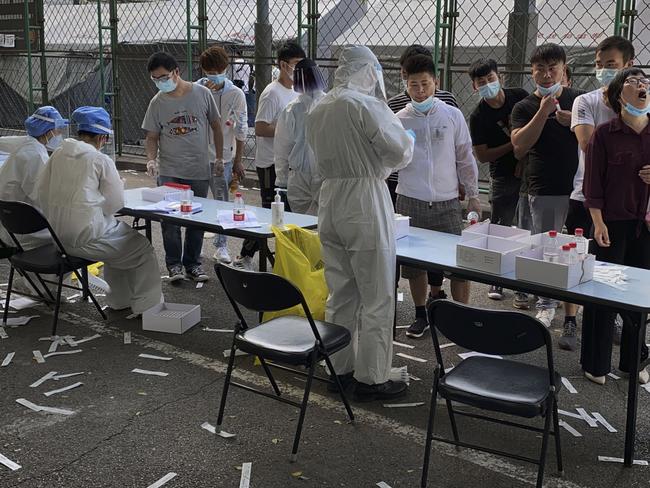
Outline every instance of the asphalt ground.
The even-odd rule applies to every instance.
[[[12,363],[0,369],[0,453],[22,467],[13,472],[0,464],[0,487],[147,487],[171,472],[178,473],[165,487],[240,487],[242,463],[252,462],[250,487],[371,487],[382,481],[393,487],[419,487],[434,358],[430,333],[419,340],[408,339],[401,328],[396,341],[414,346],[413,350],[395,345],[395,351],[428,360],[423,363],[395,356],[394,367],[404,366],[421,381],[412,381],[407,396],[396,403],[424,402],[424,406],[385,409],[381,402],[352,403],[357,423],[349,424],[340,400],[316,382],[305,422],[297,463],[288,462],[298,414],[298,409],[234,388],[230,390],[223,429],[237,436],[226,440],[200,428],[204,422],[215,424],[226,368],[225,350],[230,348],[232,334],[207,331],[203,328],[232,329],[236,318],[212,271],[212,238],[205,237],[203,254],[212,279],[198,290],[189,280],[174,286],[164,281],[163,288],[167,302],[201,304],[202,321],[183,336],[143,331],[140,319],[127,319],[128,312],[112,312],[104,322],[91,304],[68,299],[62,309],[58,333],[82,339],[99,333],[100,337],[73,347],[61,345],[57,351],[82,350],[75,354],[48,357],[43,365],[32,360],[33,349],[46,353],[51,342],[38,340],[50,334],[51,312],[44,304],[9,314],[13,316],[40,315],[25,326],[7,329],[8,339],[0,340],[0,361],[15,351]],[[560,392],[560,408],[575,413],[578,406],[601,414],[618,431],[613,433],[600,426],[593,428],[581,419],[561,417],[582,435],[578,438],[561,428],[565,472],[562,478],[556,473],[553,443],[549,445],[545,486],[566,488],[649,487],[650,467],[623,468],[622,464],[598,462],[598,456],[623,457],[627,380],[608,378],[604,387],[586,381],[581,375],[578,352],[555,351],[556,368],[577,389],[577,393]],[[429,478],[431,487],[534,487],[537,467],[492,455],[435,443]],[[461,438],[535,457],[542,439],[537,434],[461,417],[458,421]],[[650,460],[649,392],[640,389],[636,460]],[[250,385],[268,389],[268,381],[251,357],[237,357],[236,379]],[[487,308],[512,309],[512,292],[502,302],[488,300],[486,285],[473,284],[471,304]],[[409,325],[414,313],[407,282],[402,280],[399,291],[405,295],[397,308],[398,325]],[[277,373],[285,396],[301,399],[304,380],[297,375]],[[15,402],[21,397],[39,405],[72,410],[73,416],[34,411]],[[437,405],[436,433],[451,435],[444,405]],[[47,381],[35,388],[28,386],[52,370],[62,374],[85,372],[79,376]],[[152,184],[142,173],[123,172],[130,188]],[[442,350],[447,364],[459,364],[458,346]],[[159,227],[154,223],[154,242],[160,264],[164,262]],[[47,397],[43,393],[82,381],[81,387]],[[563,312],[559,310],[552,329],[554,340],[560,336]],[[245,201],[253,205],[260,201],[250,181]],[[148,376],[131,372],[135,368],[164,372],[169,376]],[[230,255],[236,256],[242,241],[229,238]],[[521,360],[543,365],[541,351]],[[7,282],[8,265],[0,262],[0,282]],[[172,359],[165,361],[138,357],[142,352]],[[132,344],[123,344],[126,331],[132,332]],[[618,350],[615,346],[612,364],[618,365]]]

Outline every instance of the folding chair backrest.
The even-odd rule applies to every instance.
[[[34,233],[45,229],[49,229],[49,225],[47,220],[40,211],[28,204],[23,202],[0,200],[0,221],[7,232],[11,234],[21,235]]]
[[[433,328],[438,330],[447,338],[459,346],[474,351],[486,354],[499,355],[514,355],[528,353],[546,345],[547,351],[551,346],[551,335],[541,322],[520,312],[479,309],[447,300],[435,300],[429,308],[429,320]]]
[[[271,273],[262,273],[236,269],[230,266],[219,263],[215,265],[215,270],[222,285],[231,299],[248,309],[260,312],[267,312],[283,310],[304,303],[301,292],[290,282],[284,278]]]

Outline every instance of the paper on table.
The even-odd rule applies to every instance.
[[[56,371],[51,371],[30,385],[28,385],[32,388],[38,387],[46,381],[54,378],[57,373]]]
[[[578,393],[577,391],[568,379],[564,377],[562,377],[562,382],[569,392],[569,393],[573,394],[577,394]]]
[[[4,367],[8,366],[11,362],[14,356],[15,356],[15,352],[11,352],[10,354],[9,352],[3,361],[0,365],[0,367]]]
[[[43,356],[44,358],[48,358],[53,356],[66,355],[81,353],[84,350],[79,349],[75,349],[75,350],[66,351],[62,351],[51,353],[49,353]]]
[[[148,488],[159,488],[164,485],[172,479],[177,476],[177,473],[171,472],[170,472],[162,478],[147,487]]]
[[[470,357],[486,357],[498,359],[503,359],[502,356],[496,355],[485,354],[474,351],[469,351],[471,352],[460,353],[457,355],[463,359],[466,359]]]
[[[213,434],[219,435],[220,437],[225,438],[232,438],[236,436],[236,434],[226,432],[222,430],[218,433],[216,432],[216,428],[208,422],[204,422],[201,426],[201,428],[202,428]]]
[[[427,359],[420,358],[418,357],[412,356],[402,353],[397,353],[396,356],[412,360],[419,362],[426,363],[427,361]]]
[[[235,222],[233,219],[233,210],[218,210],[218,223],[223,229],[244,228],[257,228],[262,226],[258,221],[256,214],[253,211],[245,210],[245,220]]]
[[[4,455],[0,454],[0,464],[2,464],[13,471],[15,471],[21,468],[22,467],[18,464],[10,460],[6,457]]]
[[[139,357],[149,359],[159,360],[166,361],[171,361],[173,358],[158,356],[143,353],[138,356]]]
[[[158,202],[134,207],[133,209],[141,211],[147,211],[170,214],[175,213],[180,213],[180,202],[168,201],[162,200]],[[192,214],[202,211],[202,203],[197,201],[192,201]]]
[[[621,458],[619,458],[604,456],[598,456],[598,461],[605,462],[611,462],[622,463],[625,461]],[[636,465],[647,466],[649,465],[648,461],[642,460],[633,460],[633,464]]]
[[[137,368],[136,368],[132,370],[132,372],[141,374],[150,375],[161,376],[163,377],[168,376],[169,373],[155,371],[145,370]]]
[[[573,427],[563,420],[559,420],[559,425],[564,428],[569,432],[575,437],[582,437],[582,434],[575,429]]]
[[[242,471],[239,488],[249,488],[250,484],[251,476],[252,464],[251,462],[247,462],[242,464]]]
[[[84,385],[82,384],[84,383],[78,382],[59,389],[49,391],[44,393],[44,395],[48,397],[53,395],[56,394],[64,392],[78,387]]]

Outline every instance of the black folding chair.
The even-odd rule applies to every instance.
[[[352,341],[348,329],[338,325],[314,320],[302,294],[291,282],[277,275],[236,269],[222,264],[215,264],[215,271],[238,318],[233,339],[217,422],[218,429],[222,424],[228,391],[231,385],[292,405],[301,409],[293,445],[291,460],[295,461],[313,378],[329,383],[333,381],[315,375],[315,367],[323,359],[332,375],[350,420],[355,420],[344,390],[330,361],[330,355],[346,347]],[[273,394],[233,381],[231,376],[234,365],[235,353],[238,349],[258,357],[273,389]],[[283,397],[266,360],[273,360],[273,366],[307,377],[303,400],[299,403]],[[306,317],[292,315],[275,318],[251,328],[247,324],[238,305],[257,312],[278,311],[301,305]],[[293,368],[301,366],[307,368],[308,373]]]
[[[549,434],[555,438],[558,472],[563,473],[557,403],[557,396],[561,386],[561,378],[554,370],[551,336],[546,327],[536,319],[518,312],[479,309],[445,300],[435,300],[428,310],[437,362],[435,369],[421,483],[422,488],[427,486],[431,446],[433,440],[504,456],[538,465],[537,488],[542,487]],[[460,441],[454,414],[486,420],[543,434],[540,455],[538,459],[467,443]],[[481,356],[468,357],[446,374],[436,330],[461,347],[485,354],[508,356],[528,353],[546,346],[547,368],[539,367],[515,361]],[[525,418],[541,417],[545,419],[543,429],[527,425],[463,411],[453,410],[452,401],[489,411]],[[436,401],[438,395],[445,399],[454,440],[433,436]],[[553,415],[553,430],[549,429]]]
[[[53,320],[52,335],[56,335],[62,288],[64,287],[82,291],[83,299],[90,298],[105,321],[107,317],[89,288],[87,266],[95,262],[69,255],[60,241],[55,232],[41,212],[27,203],[0,200],[0,221],[14,242],[17,251],[9,257],[11,265],[2,325],[6,325],[15,269],[25,274],[30,272],[35,274],[47,293],[55,304]],[[52,239],[52,243],[33,249],[25,251],[16,236],[30,234],[44,230],[48,230]],[[54,283],[41,278],[42,274],[56,275],[58,279],[56,297],[53,297],[51,292],[45,283]],[[81,284],[81,288],[63,284],[64,275],[71,272],[75,274]]]

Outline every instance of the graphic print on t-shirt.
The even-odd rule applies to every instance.
[[[174,136],[185,136],[193,132],[198,131],[198,121],[197,117],[188,113],[186,109],[175,113],[173,118],[166,124],[169,126],[169,135]]]

